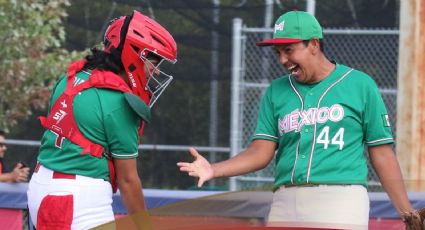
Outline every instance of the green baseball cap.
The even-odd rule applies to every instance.
[[[315,38],[322,39],[323,37],[322,27],[314,16],[306,12],[300,11],[291,11],[282,15],[276,20],[274,28],[274,33],[273,38],[262,41],[255,43],[259,46],[267,46],[279,44],[296,43],[305,40],[309,40]]]

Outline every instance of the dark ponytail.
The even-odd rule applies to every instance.
[[[87,62],[84,67],[86,69],[96,69],[110,71],[116,73],[114,74],[118,74],[124,71],[124,68],[120,60],[114,55],[110,53],[107,53],[95,47],[91,49],[91,54],[88,55],[84,58],[88,61]]]

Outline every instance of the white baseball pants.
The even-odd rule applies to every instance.
[[[268,226],[281,226],[318,227],[342,229],[367,229],[369,220],[369,199],[367,189],[360,185],[320,185],[308,187],[307,186],[293,187],[287,187],[283,186],[274,193],[271,208],[268,219]]]
[[[31,220],[37,230],[50,229],[88,229],[114,220],[114,216],[112,208],[112,191],[110,183],[102,179],[98,179],[77,175],[64,174],[53,171],[40,165],[35,171],[29,183],[29,187],[27,192],[29,209]]]

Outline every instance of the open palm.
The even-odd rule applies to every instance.
[[[178,162],[177,165],[180,169],[180,171],[187,172],[189,176],[196,177],[200,178],[199,179],[198,183],[198,187],[201,187],[205,181],[212,179],[214,174],[213,169],[210,163],[202,156],[198,153],[196,149],[190,147],[189,151],[191,154],[195,159],[192,163],[186,162]]]

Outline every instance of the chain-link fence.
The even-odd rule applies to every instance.
[[[378,29],[368,30],[330,29],[324,29],[325,36],[324,43],[325,52],[329,59],[352,67],[367,73],[374,78],[381,90],[382,95],[392,120],[394,135],[395,133],[397,85],[398,30],[386,30]],[[240,63],[239,70],[233,73],[239,74],[238,93],[239,101],[232,105],[238,106],[236,119],[240,139],[234,139],[231,144],[243,148],[249,144],[256,125],[259,103],[266,88],[272,80],[284,75],[285,71],[277,61],[277,57],[273,49],[257,47],[254,43],[272,35],[272,29],[258,28],[250,28],[243,26],[241,20],[234,20],[235,28],[240,28],[240,34],[234,29],[233,42],[241,42],[233,45],[241,48],[236,50],[237,59],[236,64]],[[251,189],[261,187],[271,187],[273,183],[274,169],[274,162],[262,170],[242,177],[236,177],[233,189]],[[373,169],[369,166],[369,191],[382,191],[379,181]],[[240,151],[233,148],[233,152]]]

